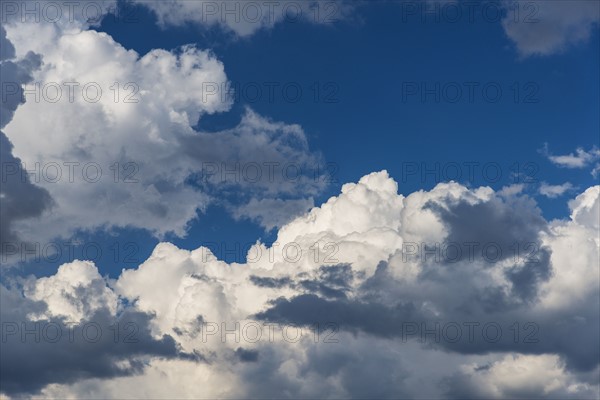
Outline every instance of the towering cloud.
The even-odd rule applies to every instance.
[[[537,398],[599,398],[600,317],[600,186],[540,184],[538,192],[559,202],[567,196],[568,218],[548,220],[520,183],[507,188],[473,187],[450,181],[404,195],[387,171],[374,172],[341,187],[340,193],[315,206],[328,182],[323,156],[311,147],[301,125],[274,120],[246,106],[238,122],[218,131],[205,131],[202,122],[210,114],[232,112],[234,95],[223,63],[215,53],[195,44],[138,53],[97,29],[104,16],[117,11],[117,1],[3,2],[0,17],[1,126],[0,252],[3,257],[24,245],[109,231],[113,228],[141,229],[162,240],[143,263],[109,276],[89,259],[75,259],[51,271],[3,269],[0,285],[0,398]],[[343,1],[218,2],[210,1],[133,1],[126,6],[153,11],[161,28],[194,24],[208,29],[217,28],[236,40],[285,22],[312,21],[321,24],[347,16],[356,6]],[[521,56],[557,54],[587,39],[599,20],[597,1],[500,2],[496,7],[503,28]],[[275,235],[275,243],[258,241],[247,248],[244,262],[225,262],[214,248],[201,247],[190,250],[166,241],[170,234],[183,237],[196,216],[212,204],[222,205],[236,220],[249,219]],[[554,155],[542,150],[553,164],[570,169],[590,167],[597,173],[600,153],[594,146]],[[35,15],[55,6],[63,13],[57,22]],[[454,4],[435,0],[424,5]]]
[[[364,176],[359,182],[344,185],[340,194],[283,226],[271,248],[259,243],[249,249],[246,264],[226,264],[204,247],[189,251],[161,242],[149,258],[136,269],[124,270],[115,282],[102,279],[89,261],[63,265],[54,276],[14,283],[23,290],[4,288],[3,303],[23,302],[19,316],[29,321],[59,320],[79,324],[95,320],[118,319],[124,324],[130,319],[151,335],[135,348],[121,343],[111,351],[130,356],[130,362],[140,367],[111,373],[88,371],[88,379],[75,381],[69,373],[47,377],[36,389],[49,396],[80,396],[83,391],[100,397],[129,396],[133,386],[144,386],[146,395],[189,397],[241,396],[262,397],[285,393],[290,397],[359,397],[376,393],[381,397],[405,396],[516,397],[538,394],[577,398],[599,395],[593,381],[598,372],[598,287],[599,242],[593,239],[600,205],[600,187],[591,187],[570,202],[571,220],[546,222],[531,199],[484,187],[472,190],[453,182],[405,196],[397,194],[397,184],[384,171]],[[7,374],[5,393],[15,395],[25,390],[14,375]],[[536,379],[512,379],[515,370],[524,371]],[[3,321],[16,318],[14,311],[3,308]],[[421,393],[422,379],[435,384]],[[120,365],[117,355],[105,366]],[[16,332],[8,337],[12,342],[20,338]],[[339,218],[340,213],[354,216],[350,219]]]

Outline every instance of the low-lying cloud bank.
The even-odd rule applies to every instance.
[[[570,201],[570,220],[545,221],[532,198],[483,187],[472,189],[451,182],[405,196],[399,194],[396,182],[384,170],[343,186],[340,194],[283,226],[272,248],[259,243],[249,250],[247,264],[228,264],[217,259],[206,247],[187,251],[162,242],[139,268],[124,270],[116,280],[101,277],[92,262],[80,261],[62,265],[54,276],[13,280],[1,288],[3,348],[11,349],[2,356],[2,393],[7,396],[94,397],[315,397],[516,397],[593,398],[598,397],[599,251],[600,186],[591,187]],[[30,378],[32,366],[48,372],[36,374],[34,385]]]

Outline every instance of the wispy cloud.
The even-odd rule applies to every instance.
[[[543,148],[539,151],[543,154],[553,163],[558,166],[568,168],[584,168],[599,160],[600,160],[600,150],[594,145],[588,152],[581,147],[578,147],[575,151],[565,155],[554,155],[550,153],[547,142],[545,143]]]
[[[539,191],[540,194],[549,198],[556,198],[561,196],[567,192],[575,188],[571,183],[567,182],[560,185],[552,185],[542,181]]]

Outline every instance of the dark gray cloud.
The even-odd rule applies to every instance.
[[[0,164],[2,172],[0,178],[0,253],[6,253],[9,246],[20,246],[18,235],[12,228],[14,221],[27,218],[38,217],[51,205],[51,197],[47,191],[33,184],[30,180],[28,175],[22,168],[21,160],[12,154],[12,145],[6,135],[0,130]],[[0,128],[4,128],[11,120],[17,107],[24,102],[22,85],[32,80],[31,73],[41,65],[40,56],[30,52],[22,59],[18,61],[11,61],[15,56],[15,50],[12,44],[8,39],[4,27],[0,27],[0,80],[0,85],[2,89],[2,100],[0,104]]]
[[[21,219],[37,217],[41,215],[45,209],[51,206],[52,200],[49,194],[46,190],[31,183],[27,173],[23,171],[21,161],[12,155],[12,145],[4,133],[0,131],[0,163],[3,172],[1,178],[0,219],[0,253],[14,251],[13,247],[21,245],[18,235],[12,228],[14,222]]]
[[[70,383],[87,378],[107,378],[137,374],[143,371],[145,358],[151,356],[170,358],[178,357],[188,359],[196,359],[191,355],[182,353],[172,336],[164,335],[158,339],[153,338],[150,329],[151,315],[135,311],[126,311],[115,318],[106,309],[102,309],[89,316],[86,320],[76,324],[68,324],[63,319],[42,320],[34,321],[27,317],[29,313],[43,311],[46,307],[44,303],[31,301],[25,298],[16,290],[0,286],[2,304],[1,313],[2,335],[2,356],[0,360],[0,392],[13,396],[30,395],[38,393],[43,387],[51,383]]]
[[[319,290],[288,299],[282,298],[275,300],[268,309],[255,315],[259,319],[280,323],[310,326],[316,324],[335,324],[341,331],[362,332],[381,338],[394,338],[402,343],[419,342],[424,346],[462,354],[481,354],[511,352],[526,354],[560,354],[569,369],[579,371],[591,371],[599,364],[600,350],[597,345],[597,339],[600,335],[600,306],[592,304],[575,316],[566,311],[561,314],[556,312],[538,313],[526,304],[506,309],[497,309],[493,312],[487,311],[486,306],[479,303],[484,292],[474,292],[463,301],[477,303],[471,308],[456,307],[461,301],[446,305],[439,301],[443,299],[439,293],[427,293],[423,299],[390,302],[388,296],[381,295],[390,289],[383,283],[394,284],[386,263],[381,263],[375,275],[355,291],[356,296],[352,298],[328,298]],[[464,293],[454,292],[456,285],[440,284],[434,290],[448,290],[459,299]],[[427,308],[428,301],[435,304],[437,315]],[[495,297],[491,287],[488,297]],[[504,293],[495,296],[505,297]],[[495,288],[498,294],[501,289]]]
[[[351,289],[351,282],[354,276],[351,266],[347,264],[339,264],[341,265],[321,266],[319,269],[316,279],[301,279],[296,287],[296,288],[300,288],[311,293],[318,294],[326,298],[341,299],[347,298],[347,294]]]
[[[508,308],[517,303],[535,301],[539,284],[551,276],[550,250],[541,245],[540,233],[545,231],[547,225],[534,201],[526,196],[515,197],[509,196],[505,198],[495,195],[491,199],[473,204],[465,200],[453,201],[448,198],[442,204],[434,202],[427,203],[425,208],[432,210],[450,231],[445,241],[449,244],[456,244],[462,247],[472,246],[477,259],[484,261],[487,266],[494,268],[495,264],[508,259],[516,258],[518,262],[504,274],[512,284],[511,293],[506,297],[496,288],[488,288],[484,293],[480,293],[479,303],[485,306],[488,311]],[[450,256],[452,263],[463,262],[472,262],[471,252],[463,251],[455,256]],[[433,274],[444,270],[436,266],[429,272]],[[449,260],[441,259],[449,263]]]
[[[351,266],[347,264],[339,264],[341,265],[321,266],[319,269],[315,278],[309,279],[305,274],[301,274],[295,277],[299,279],[294,280],[290,277],[276,278],[251,275],[249,278],[250,282],[256,286],[268,288],[278,288],[289,287],[306,292],[311,293],[319,294],[327,298],[347,298],[347,292],[351,290],[350,284],[354,276]]]
[[[0,26],[0,65],[0,80],[2,91],[2,100],[0,103],[0,128],[4,128],[12,118],[17,107],[25,101],[22,85],[32,80],[32,72],[41,66],[41,56],[32,52],[28,52],[22,59],[14,60],[15,56],[15,48],[6,35],[6,31],[3,26]]]
[[[413,303],[399,304],[391,306],[378,303],[363,302],[358,300],[329,300],[314,294],[304,294],[290,299],[281,298],[272,302],[272,307],[256,315],[258,319],[273,322],[309,326],[317,323],[322,325],[329,324],[334,324],[347,331],[362,331],[379,336],[388,337],[400,336],[402,329],[402,324],[406,321],[415,321],[424,319]]]
[[[296,374],[289,374],[280,366],[288,360],[289,355],[273,346],[261,346],[258,362],[247,364],[247,368],[239,370],[242,397],[260,398],[313,399],[336,398],[361,399],[382,398],[412,398],[404,382],[411,372],[396,353],[388,350],[389,343],[375,342],[368,340],[357,341],[351,346],[344,345],[349,338],[340,338],[340,343],[326,344],[313,343],[304,349],[304,357],[293,361],[297,368]],[[336,381],[335,385],[329,384]]]
[[[11,59],[15,57],[15,49],[12,43],[7,39],[7,35],[4,26],[0,26],[0,61]]]
[[[504,198],[494,195],[491,199],[473,204],[463,199],[456,201],[447,198],[443,203],[429,202],[424,206],[437,214],[450,232],[446,240],[455,243],[495,243],[502,249],[499,260],[512,256],[511,248],[516,243],[525,243],[538,242],[539,232],[545,230],[546,222],[541,215],[541,212],[533,200],[525,196]],[[496,256],[490,253],[490,259]],[[462,258],[466,257],[466,254],[462,254]]]
[[[292,283],[291,279],[287,277],[281,278],[263,277],[252,275],[249,278],[250,282],[256,286],[260,287],[269,288],[280,288],[288,286]]]
[[[240,361],[245,362],[257,362],[259,358],[259,352],[255,350],[251,350],[242,348],[241,347],[237,349],[236,348],[235,354],[239,359]]]

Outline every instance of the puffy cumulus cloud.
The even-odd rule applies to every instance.
[[[595,186],[588,189],[573,200],[568,203],[572,213],[571,216],[572,220],[578,224],[589,228],[598,230],[600,222],[600,210],[599,206],[600,186]]]
[[[183,48],[178,55],[162,50],[155,50],[140,58],[135,52],[126,50],[105,34],[92,31],[81,31],[70,35],[58,34],[51,44],[43,45],[38,49],[44,60],[44,67],[33,78],[42,85],[61,85],[65,82],[90,83],[101,88],[102,94],[98,102],[88,102],[79,90],[71,102],[65,94],[55,103],[50,102],[40,89],[42,99],[31,96],[6,130],[27,169],[36,173],[40,185],[48,190],[56,201],[56,209],[44,222],[63,229],[90,228],[104,225],[139,226],[161,234],[171,230],[182,234],[186,222],[195,217],[195,209],[206,203],[206,196],[182,183],[190,172],[178,154],[177,135],[193,135],[189,119],[197,119],[200,110],[207,112],[228,108],[227,104],[216,102],[202,102],[202,82],[226,80],[222,64],[208,53],[189,47]],[[128,83],[140,88],[136,102],[116,101],[109,88],[117,82],[122,87]],[[25,42],[32,30],[47,29],[43,23],[14,27],[16,49],[27,47],[19,35],[24,34]],[[51,178],[43,174],[46,165],[57,165]],[[110,169],[116,161],[120,163],[117,179]],[[184,85],[195,90],[178,91],[169,89]],[[40,135],[40,127],[49,127],[49,133]],[[57,168],[61,177],[54,183]],[[91,170],[83,170],[86,165],[93,165]],[[129,181],[122,176],[128,173]]]
[[[238,126],[222,132],[198,132],[192,128],[202,115],[229,110],[231,103],[222,92],[227,90],[227,80],[222,63],[210,52],[187,46],[171,51],[155,49],[142,56],[131,50],[127,50],[105,33],[75,28],[63,30],[56,24],[24,22],[5,25],[18,57],[31,50],[41,55],[43,66],[32,73],[34,82],[25,88],[26,100],[7,127],[6,132],[31,179],[53,196],[55,207],[40,221],[20,223],[18,229],[24,236],[44,242],[58,236],[70,236],[76,229],[85,230],[114,226],[143,228],[160,237],[169,231],[184,236],[187,224],[215,197],[226,198],[227,193],[244,193],[246,197],[234,200],[245,204],[255,197],[286,195],[292,199],[316,194],[326,183],[314,177],[313,169],[320,159],[320,155],[310,152],[302,127],[268,120],[248,109]],[[256,208],[252,216],[258,218],[261,214]],[[290,162],[295,168],[288,171]]]
[[[538,55],[543,56],[564,52],[568,47],[588,40],[600,21],[600,5],[597,1],[577,0],[537,1],[530,2],[505,0],[504,5],[506,9],[506,14],[502,21],[503,27],[507,36],[514,42],[518,53],[522,56]]]
[[[114,303],[115,294],[107,291],[105,283],[98,277],[95,267],[83,262],[77,262],[63,267],[56,275],[33,282],[34,288],[22,291],[22,283],[14,282],[9,286],[0,285],[0,307],[2,326],[2,356],[0,360],[0,392],[9,398],[28,396],[41,390],[49,384],[72,383],[92,377],[108,379],[116,377],[139,374],[150,357],[158,359],[190,359],[193,355],[183,353],[174,339],[169,336],[157,337],[150,332],[152,316],[132,309],[124,310],[115,316]]]
[[[600,244],[599,232],[600,228],[600,185],[589,188],[569,202],[571,221],[554,221],[550,224],[551,232],[544,239],[552,249],[551,261],[554,266],[564,266],[560,268],[555,267],[551,279],[542,286],[542,305],[547,308],[560,309],[571,309],[575,307],[581,307],[598,293],[597,267],[600,263],[600,257],[598,251]]]
[[[90,261],[74,261],[76,262],[61,265],[55,275],[34,280],[30,280],[24,288],[24,292],[27,298],[36,301],[43,301],[47,306],[44,315],[30,315],[33,319],[52,318],[64,318],[66,322],[80,322],[87,316],[104,309],[114,316],[117,310],[118,300],[116,295],[106,286],[106,282],[99,274],[95,266]]]
[[[102,279],[88,262],[66,264],[54,277],[26,280],[22,296],[37,307],[24,314],[33,317],[70,316],[74,321],[99,309],[122,319],[126,311],[148,316],[147,331],[154,342],[173,338],[177,356],[167,357],[150,353],[136,373],[118,374],[112,379],[99,373],[69,380],[55,377],[40,392],[47,397],[175,397],[331,397],[455,397],[551,397],[594,398],[598,393],[598,278],[599,247],[597,222],[591,220],[598,212],[600,187],[592,187],[571,201],[572,219],[545,222],[531,198],[488,188],[470,189],[455,183],[440,184],[431,190],[399,195],[397,183],[384,171],[364,176],[358,182],[344,185],[340,194],[283,226],[271,248],[259,242],[249,249],[246,264],[224,263],[203,246],[190,252],[162,242],[137,269],[124,270],[114,282]],[[83,300],[73,305],[74,294]],[[38,387],[20,392],[39,392]]]
[[[238,36],[248,36],[263,28],[270,28],[279,23],[295,23],[302,21],[325,24],[330,24],[346,17],[352,12],[354,6],[348,2],[340,0],[330,1],[317,0],[303,1],[294,1],[288,0],[271,2],[267,1],[248,2],[244,1],[185,1],[175,0],[167,2],[160,2],[140,0],[134,2],[146,6],[155,13],[161,26],[192,24],[207,27],[217,26]]]

